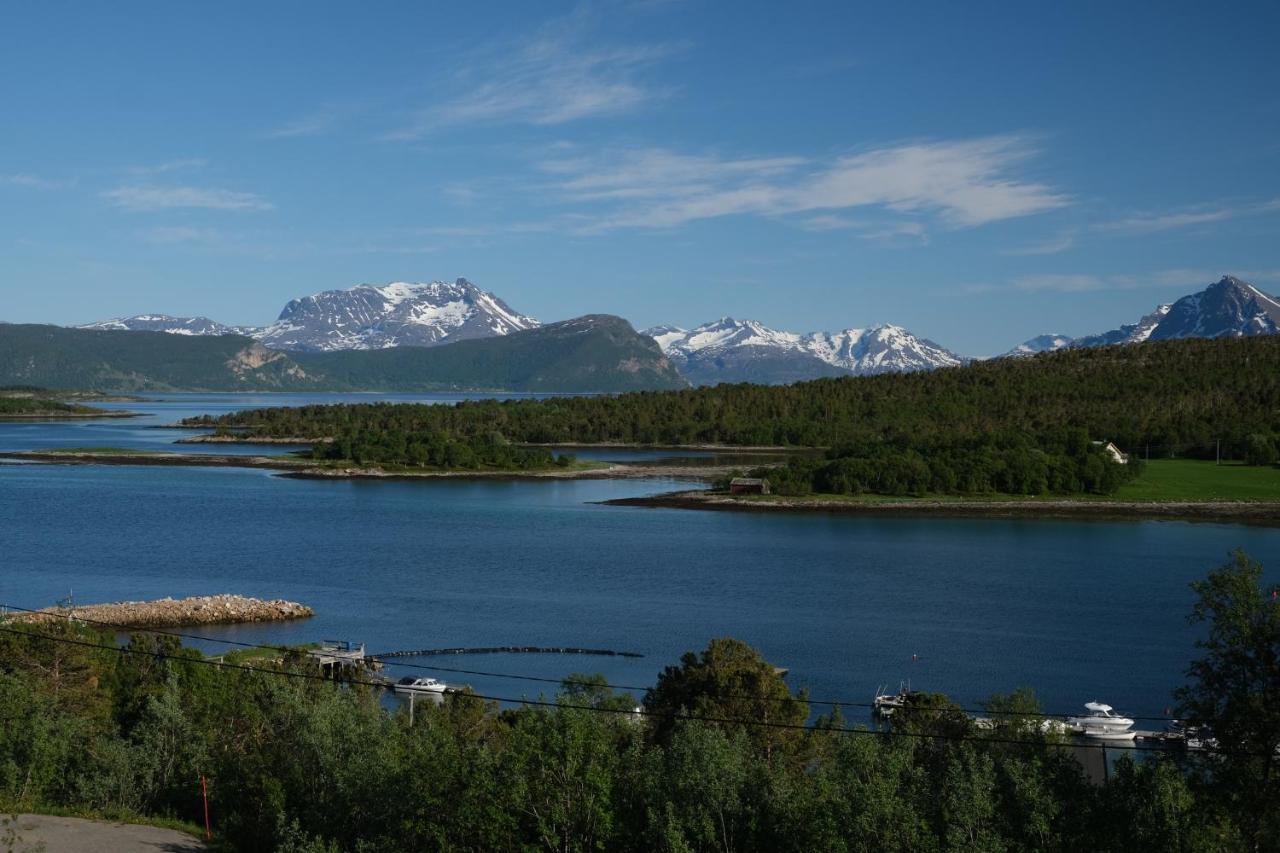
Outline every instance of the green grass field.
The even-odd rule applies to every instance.
[[[1189,460],[1154,460],[1147,463],[1145,472],[1140,478],[1121,487],[1114,496],[1114,500],[1131,501],[1149,501],[1280,500],[1280,469],[1273,467],[1249,466],[1238,463],[1226,463],[1218,465],[1211,461]]]
[[[1136,480],[1124,485],[1113,495],[1045,495],[1033,496],[1004,494],[895,496],[871,494],[853,495],[812,494],[799,497],[777,496],[744,496],[738,499],[747,502],[795,502],[837,504],[923,502],[961,503],[965,502],[1036,501],[1054,502],[1068,500],[1097,502],[1280,501],[1280,468],[1251,466],[1234,462],[1217,465],[1211,461],[1189,460],[1154,460],[1147,463],[1145,472]]]

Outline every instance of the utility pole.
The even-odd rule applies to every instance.
[[[414,709],[415,693],[410,691],[409,696],[409,706],[410,728],[412,728],[414,723]]]
[[[1220,453],[1220,439],[1216,439],[1216,457],[1215,464],[1220,465],[1221,456]]]

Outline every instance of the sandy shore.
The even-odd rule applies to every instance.
[[[1017,500],[1000,501],[966,500],[949,501],[921,500],[840,501],[795,499],[737,499],[724,494],[701,491],[682,491],[646,497],[617,499],[603,502],[609,505],[754,512],[821,512],[850,515],[877,516],[1020,518],[1131,519],[1182,520],[1280,526],[1280,502],[1253,501],[1153,502],[1047,500],[1043,501]]]

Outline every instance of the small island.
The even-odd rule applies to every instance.
[[[17,386],[0,387],[0,420],[46,420],[137,417],[136,413],[126,411],[110,410],[84,404],[85,401],[100,402],[117,402],[124,398],[109,397],[91,392],[56,391],[37,387]]]

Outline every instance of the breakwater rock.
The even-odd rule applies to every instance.
[[[50,608],[36,612],[10,612],[9,621],[33,623],[59,619],[69,616],[91,624],[99,623],[121,627],[152,628],[279,621],[306,618],[314,615],[311,607],[282,599],[265,600],[236,595],[225,594],[179,599],[168,598],[149,601],[122,602],[77,606],[70,608]]]

